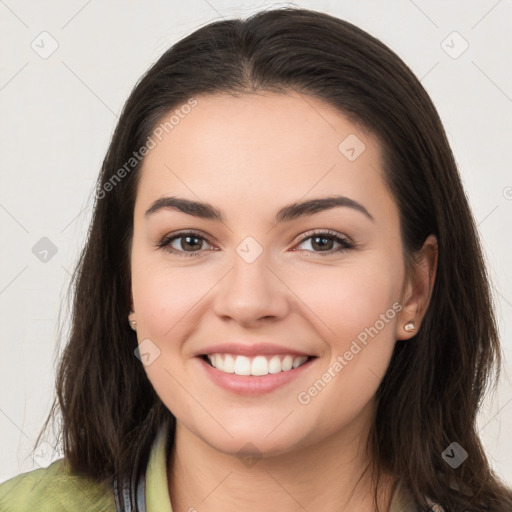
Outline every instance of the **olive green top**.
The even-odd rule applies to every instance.
[[[101,484],[85,477],[71,474],[62,458],[46,467],[21,474],[0,485],[0,511],[4,512],[117,512],[112,488],[105,484]],[[145,476],[146,480],[146,512],[172,512],[171,502],[169,497],[167,475],[166,445],[168,437],[162,429],[153,443]],[[418,512],[406,488],[399,483],[395,489],[388,512]]]

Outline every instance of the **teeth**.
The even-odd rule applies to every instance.
[[[290,355],[281,356],[275,355],[268,360],[266,356],[260,355],[251,358],[241,355],[221,354],[211,354],[206,357],[216,369],[225,373],[233,373],[246,376],[250,375],[257,376],[264,376],[268,374],[273,374],[297,368],[303,364],[308,360],[307,356],[294,357]]]

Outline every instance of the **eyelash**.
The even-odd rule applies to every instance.
[[[331,249],[328,251],[307,251],[323,256],[327,256],[343,252],[350,249],[354,249],[356,246],[352,241],[336,232],[331,230],[324,230],[306,234],[299,242],[299,245],[308,239],[325,235],[323,238],[329,238],[342,245],[336,249]],[[195,251],[189,252],[175,249],[170,247],[170,244],[175,240],[190,235],[198,238],[210,243],[207,238],[200,233],[195,231],[187,231],[179,233],[168,235],[155,245],[157,248],[165,250],[170,253],[185,257],[199,257],[203,251]]]

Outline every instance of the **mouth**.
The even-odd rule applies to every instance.
[[[308,363],[312,360],[318,358],[315,356],[294,356],[289,354],[257,355],[253,357],[249,357],[235,354],[225,354],[218,353],[214,354],[202,354],[198,356],[210,366],[223,373],[244,376],[251,376],[260,377],[272,374],[284,373],[292,371]]]

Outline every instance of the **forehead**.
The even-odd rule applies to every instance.
[[[196,97],[197,105],[176,117],[172,126],[151,135],[156,144],[146,156],[142,168],[137,199],[147,203],[160,196],[180,193],[191,198],[207,198],[218,205],[241,204],[268,207],[271,202],[278,204],[304,197],[338,193],[360,201],[369,196],[375,201],[391,201],[381,170],[381,147],[376,139],[333,107],[313,97],[296,94],[257,93],[234,97],[227,94]],[[170,113],[162,118],[163,123],[171,117]]]

